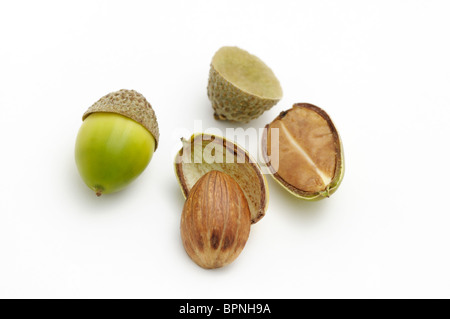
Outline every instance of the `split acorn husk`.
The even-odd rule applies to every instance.
[[[184,205],[181,219],[180,228],[182,242],[186,252],[193,261],[200,266],[207,269],[219,268],[229,264],[235,260],[243,250],[249,236],[251,224],[251,216],[247,200],[238,183],[231,177],[225,173],[213,170],[207,173],[199,179],[191,190]]]
[[[225,120],[239,122],[247,122],[258,117],[265,111],[276,105],[283,95],[281,86],[273,71],[261,60],[257,57],[240,48],[236,47],[225,46],[221,48],[215,53],[210,66],[209,79],[207,89],[207,93],[215,112],[214,117],[219,120]]]
[[[251,221],[253,224],[259,221],[264,216],[268,206],[269,193],[266,179],[257,163],[248,152],[238,145],[220,136],[200,133],[192,135],[189,140],[182,139],[183,146],[176,155],[174,164],[175,172],[177,178],[182,192],[185,198],[187,198],[191,190],[199,179],[207,173],[211,171],[219,171],[227,174],[237,182],[242,190],[247,200],[251,215]]]
[[[83,115],[83,123],[78,133],[75,148],[75,157],[78,170],[83,180],[98,196],[119,191],[126,187],[142,173],[149,163],[158,145],[159,137],[158,125],[155,113],[150,104],[143,95],[133,90],[126,90],[122,89],[104,96],[91,106]]]
[[[308,103],[295,103],[291,109],[282,112],[270,123],[266,125],[262,139],[262,156],[274,178],[279,184],[289,192],[299,198],[307,200],[318,200],[329,197],[337,190],[341,183],[344,175],[344,158],[342,142],[337,130],[330,117],[323,109]]]

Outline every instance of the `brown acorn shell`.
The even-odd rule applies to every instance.
[[[217,171],[211,171],[198,180],[190,192],[183,209],[180,228],[183,245],[187,253],[193,261],[203,268],[209,269],[222,267],[231,263],[237,258],[243,249],[249,236],[251,224],[250,212],[246,198],[239,185],[234,179],[224,173]]]
[[[195,184],[202,176],[210,171],[215,170],[223,172],[230,176],[239,184],[247,199],[252,218],[251,219],[253,224],[257,222],[263,218],[268,207],[269,193],[267,181],[255,159],[244,149],[239,145],[220,136],[201,133],[194,133],[189,140],[182,139],[183,146],[175,156],[174,170],[184,197],[187,198],[192,188]],[[214,156],[205,148],[213,146]],[[219,156],[218,152],[223,154]],[[231,162],[227,160],[231,158]]]
[[[270,123],[266,125],[262,139],[262,156],[272,174],[271,176],[285,189],[290,193],[299,198],[311,201],[326,198],[333,194],[341,184],[344,174],[344,158],[342,142],[337,130],[329,115],[323,109],[308,103],[295,103],[291,109],[282,112]],[[280,128],[278,144],[273,150],[278,152],[278,160],[271,157],[272,148],[270,135],[272,128]]]

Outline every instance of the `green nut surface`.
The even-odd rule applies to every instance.
[[[118,191],[124,188],[139,176],[147,166],[150,161],[155,149],[155,139],[149,131],[138,123],[124,116],[113,113],[104,113],[100,112],[89,115],[84,121],[79,131],[76,142],[75,151],[75,156],[77,167],[82,178],[89,188],[91,188],[98,196]]]

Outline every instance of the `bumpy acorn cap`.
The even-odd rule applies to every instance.
[[[145,127],[153,136],[155,140],[155,151],[159,141],[159,130],[156,115],[150,104],[143,95],[133,90],[122,89],[118,91],[110,93],[104,96],[91,106],[84,114],[82,118],[84,120],[91,114],[96,112],[115,113],[122,115],[131,119]]]
[[[282,97],[282,90],[279,82],[271,69],[261,60],[257,57],[237,47],[222,47],[215,54],[211,62],[207,92],[213,108],[215,112],[214,117],[219,120],[225,120],[241,122],[247,122],[258,117],[265,111],[269,109],[277,103]]]
[[[262,155],[274,178],[279,184],[289,192],[299,198],[307,200],[318,200],[328,197],[336,191],[341,184],[344,174],[344,158],[342,142],[336,128],[328,114],[322,109],[314,105],[306,103],[295,103],[291,109],[282,112],[270,123],[266,125],[262,139]]]
[[[214,170],[222,172],[233,178],[240,186],[247,200],[251,215],[251,221],[253,225],[264,216],[268,206],[269,193],[266,179],[262,173],[260,167],[250,154],[241,147],[233,142],[219,136],[200,133],[192,135],[189,141],[182,138],[183,146],[176,155],[174,164],[175,172],[177,178],[182,192],[186,199],[189,193],[199,179],[207,173]]]

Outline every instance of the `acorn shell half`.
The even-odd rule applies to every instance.
[[[256,223],[264,216],[268,206],[268,187],[267,182],[258,164],[250,155],[250,154],[237,144],[219,136],[200,133],[192,135],[189,140],[182,139],[183,146],[176,155],[174,164],[175,172],[177,178],[184,197],[187,198],[190,191],[197,181],[204,175],[209,172],[214,170],[222,172],[233,178],[239,185],[244,193],[248,203],[251,215],[251,222]]]
[[[291,109],[282,112],[270,123],[266,125],[262,139],[262,156],[274,179],[284,188],[296,197],[307,200],[318,200],[328,197],[336,191],[341,184],[344,174],[344,158],[342,142],[336,128],[328,114],[320,108],[314,105],[306,103],[296,103]]]

